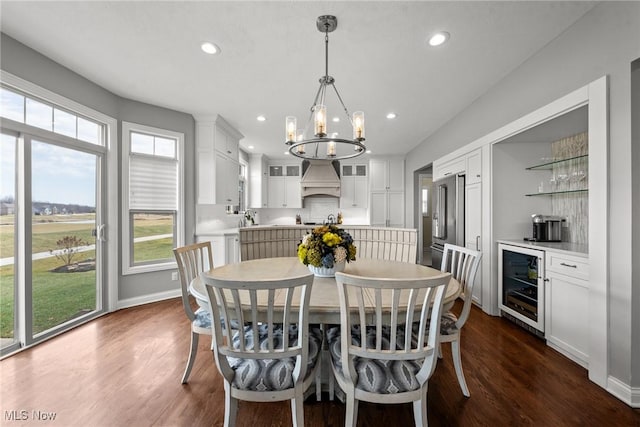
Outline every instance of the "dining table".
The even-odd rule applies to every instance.
[[[289,279],[310,274],[308,267],[301,263],[297,257],[279,257],[248,260],[217,267],[203,273],[206,277],[237,281],[269,281]],[[431,267],[413,263],[365,258],[358,259],[345,264],[344,273],[370,278],[401,279],[414,279],[434,277],[443,274],[440,270]],[[330,324],[340,324],[340,302],[335,277],[321,277],[315,276],[313,281],[308,312],[309,323]],[[202,275],[195,278],[189,286],[189,290],[201,307],[208,309],[208,296]],[[446,292],[443,304],[445,310],[450,308],[461,292],[460,282],[451,277]],[[390,294],[388,299],[383,297],[383,309],[391,307],[392,300]],[[284,299],[284,292],[275,296],[277,302],[279,298]],[[374,306],[373,296],[370,305]],[[257,306],[260,308],[260,299]]]

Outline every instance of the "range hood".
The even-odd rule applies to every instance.
[[[303,175],[301,179],[301,194],[303,198],[311,196],[323,196],[340,197],[340,178],[338,173],[339,169],[339,162],[326,160],[305,160],[302,165]]]

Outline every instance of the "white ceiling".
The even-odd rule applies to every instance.
[[[139,1],[101,2],[34,2],[0,1],[1,31],[120,96],[200,116],[221,115],[245,136],[240,145],[249,152],[262,152],[274,157],[284,156],[284,117],[297,115],[299,125],[306,120],[324,70],[324,35],[316,29],[316,18],[327,13],[338,16],[338,29],[329,35],[329,70],[348,109],[365,111],[367,146],[376,155],[406,153],[574,23],[596,3],[576,1],[526,2],[409,2],[311,1],[289,2],[206,1],[172,2]],[[426,42],[429,35],[441,29],[452,34],[448,44],[433,49]],[[223,54],[212,56],[202,54],[199,44],[209,40],[220,46]],[[329,103],[329,116],[340,116],[346,122],[344,114]],[[392,122],[384,117],[392,110],[399,116]],[[329,130],[349,134],[330,123]],[[263,113],[268,121],[260,123],[255,118]]]

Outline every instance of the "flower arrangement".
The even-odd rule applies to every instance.
[[[354,261],[356,254],[356,247],[353,243],[353,239],[350,234],[335,225],[325,225],[314,228],[309,234],[304,236],[301,242],[298,246],[297,256],[303,264],[318,267],[332,268],[337,263]]]

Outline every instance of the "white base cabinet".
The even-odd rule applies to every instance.
[[[545,294],[546,316],[545,322],[546,326],[545,337],[548,344],[555,349],[584,367],[588,369],[589,357],[589,297],[588,262],[586,258],[575,257],[563,254],[546,251],[546,290]]]
[[[240,259],[239,233],[219,233],[221,234],[200,235],[196,236],[197,242],[201,242],[210,241],[212,246],[213,264],[215,268],[228,264],[238,263]]]

